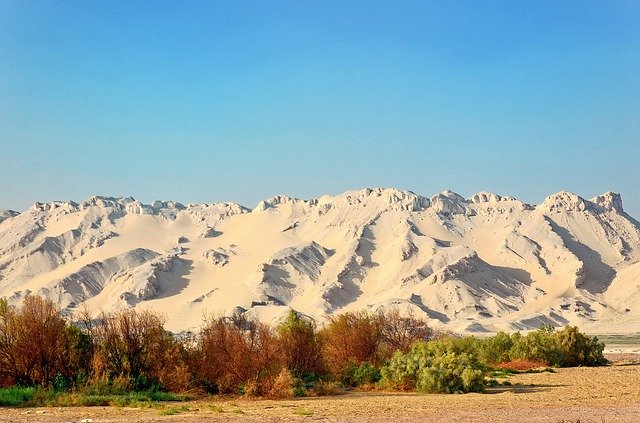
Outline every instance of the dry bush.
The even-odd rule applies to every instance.
[[[329,317],[329,322],[320,332],[322,343],[323,356],[329,371],[334,376],[339,377],[342,371],[351,363],[359,364],[365,362],[379,365],[381,361],[379,349],[382,338],[382,331],[379,317],[365,312],[347,313],[334,317]]]
[[[397,308],[386,311],[381,311],[378,313],[381,335],[381,353],[384,358],[389,359],[396,351],[400,351],[404,353],[408,352],[412,344],[418,341],[423,341],[440,338],[440,333],[429,327],[426,321],[415,316],[413,310],[409,310],[406,314],[402,315]]]
[[[398,309],[393,309],[386,311],[381,311],[376,314],[369,314],[365,312],[347,313],[334,317],[329,317],[329,322],[320,332],[323,348],[323,357],[332,375],[339,376],[350,363],[358,365],[365,362],[370,363],[376,367],[392,357],[396,351],[407,352],[416,341],[422,341],[441,338],[441,334],[429,327],[425,321],[415,316],[411,310],[402,315]]]
[[[68,325],[53,302],[38,296],[26,296],[20,309],[9,306],[5,300],[0,300],[0,378],[13,384],[26,385],[40,384],[45,385],[52,383],[55,378],[64,378],[71,379],[75,377],[80,367],[82,357],[77,350],[77,345],[80,340],[80,334],[76,327]]]
[[[344,388],[340,386],[335,382],[325,381],[321,381],[314,384],[313,390],[311,391],[311,395],[316,396],[327,396],[342,395],[346,392]]]
[[[163,320],[159,315],[149,311],[127,310],[112,314],[102,313],[97,320],[88,326],[93,339],[95,352],[92,361],[92,376],[94,380],[106,379],[110,380],[119,376],[129,379],[133,389],[145,389],[153,387],[160,387],[175,391],[183,391],[190,388],[191,376],[184,357],[184,348],[163,326]]]
[[[232,319],[224,318],[208,319],[203,326],[199,338],[199,373],[210,390],[216,390],[223,393],[232,393],[243,387],[246,393],[256,396],[264,394],[269,380],[275,378],[280,371],[285,365],[283,354],[275,336],[267,325],[236,316]]]
[[[291,398],[294,397],[294,389],[296,386],[296,380],[290,371],[286,368],[282,368],[279,374],[269,383],[263,383],[264,396],[268,398],[277,399]]]

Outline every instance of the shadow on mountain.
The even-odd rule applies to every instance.
[[[530,273],[523,269],[514,268],[510,267],[498,266],[491,266],[503,272],[512,278],[520,282],[529,286],[533,283],[533,280]]]
[[[180,258],[175,258],[173,261],[173,267],[171,271],[167,272],[158,272],[158,279],[159,293],[155,298],[159,299],[173,296],[178,294],[183,291],[189,283],[189,280],[185,277],[190,274],[194,267],[193,265],[194,261]]]
[[[606,291],[615,277],[616,273],[612,268],[603,262],[600,254],[596,251],[583,244],[579,243],[568,230],[560,226],[549,217],[545,217],[554,232],[560,236],[566,246],[583,264],[585,272],[585,278],[583,282],[579,284],[578,288],[585,289],[591,293],[596,294]]]

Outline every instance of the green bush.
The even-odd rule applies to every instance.
[[[530,332],[513,345],[511,356],[512,359],[523,359],[541,361],[553,366],[561,366],[562,360],[562,354],[554,328],[550,326],[542,326],[540,329]]]
[[[606,364],[607,360],[603,357],[604,343],[598,341],[598,337],[589,337],[580,333],[577,327],[573,326],[567,326],[561,331],[555,334],[562,358],[559,366],[567,367],[580,366],[597,366]]]
[[[476,339],[457,339],[459,340],[449,339],[426,342],[417,342],[407,354],[396,353],[388,365],[382,368],[382,383],[388,387],[403,389],[415,389],[420,392],[436,393],[481,392],[485,386],[485,368],[474,353],[469,351],[470,347],[478,344]]]
[[[371,364],[367,362],[363,362],[358,365],[355,361],[351,360],[340,373],[339,381],[345,386],[357,387],[357,386],[376,383],[381,380],[381,375],[380,370],[375,367]]]
[[[512,359],[511,354],[513,347],[520,341],[522,337],[519,332],[511,335],[503,332],[498,332],[495,336],[487,338],[479,342],[478,355],[480,360],[485,363],[498,363],[510,361]]]
[[[550,366],[564,367],[585,366],[594,366],[606,364],[606,360],[603,355],[604,344],[595,337],[590,337],[580,333],[576,326],[568,326],[559,332],[550,326],[544,326],[537,330],[529,332],[526,336],[516,333],[509,335],[505,333],[499,333],[492,337],[479,341],[478,348],[478,354],[481,361],[491,365],[516,360],[526,360],[543,362]]]

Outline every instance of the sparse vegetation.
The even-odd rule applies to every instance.
[[[486,339],[445,337],[414,316],[402,315],[396,310],[374,314],[348,313],[332,317],[322,329],[292,311],[282,323],[274,328],[239,315],[207,319],[197,336],[178,338],[164,329],[162,318],[152,312],[131,310],[102,315],[91,320],[87,313],[77,324],[67,321],[51,301],[28,295],[20,309],[0,300],[0,384],[0,405],[146,405],[161,401],[181,401],[189,397],[171,392],[211,393],[282,398],[340,393],[345,389],[395,389],[425,392],[480,392],[488,385],[509,385],[508,375],[519,372],[554,371],[549,367],[602,365],[606,362],[602,354],[604,346],[597,338],[583,335],[575,326],[558,331],[547,326],[526,335],[500,333]],[[185,411],[182,406],[164,410],[173,413]]]
[[[298,407],[293,410],[293,414],[303,416],[312,416],[314,413],[312,409],[304,407]]]
[[[160,412],[160,415],[174,415],[182,413],[190,410],[189,406],[184,405],[182,406],[178,406],[170,407]]]

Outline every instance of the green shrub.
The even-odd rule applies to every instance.
[[[561,366],[562,360],[562,353],[553,327],[546,325],[535,331],[530,332],[519,340],[512,348],[511,357],[514,359],[525,359],[545,362],[549,365],[554,366]]]
[[[509,335],[505,333],[499,333],[494,336],[483,340],[479,342],[478,354],[481,361],[489,365],[508,362],[514,360],[521,360],[546,363],[546,365],[559,367],[594,366],[606,364],[606,360],[603,355],[604,344],[595,337],[590,337],[580,333],[577,327],[568,326],[559,332],[550,326],[544,326],[537,330],[529,332],[526,336],[516,333]]]
[[[495,336],[487,338],[479,342],[478,356],[481,361],[485,363],[500,363],[512,360],[511,353],[514,345],[518,343],[522,337],[518,332],[511,335],[503,332],[498,332]]]
[[[405,354],[398,352],[382,370],[383,384],[393,388],[406,389],[415,389],[420,392],[439,393],[474,392],[481,392],[485,386],[485,368],[473,352],[468,352],[470,347],[478,343],[474,340],[464,339],[457,340],[449,339],[435,341],[415,343],[410,351]]]
[[[367,362],[363,362],[358,365],[355,361],[351,360],[340,373],[339,381],[345,386],[356,387],[361,385],[372,384],[380,381],[381,377],[380,370],[375,367],[371,364]]]
[[[25,405],[31,401],[36,394],[37,388],[32,387],[28,388],[20,387],[10,387],[8,388],[0,388],[0,406],[14,406]]]
[[[589,337],[579,332],[578,328],[574,326],[567,326],[562,331],[554,333],[561,353],[561,360],[560,365],[564,367],[583,366],[594,366],[603,365],[607,362],[603,355],[604,343],[598,341],[598,337]]]

